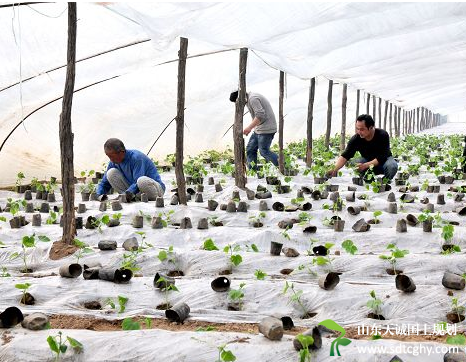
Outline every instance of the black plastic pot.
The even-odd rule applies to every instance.
[[[413,292],[416,290],[416,286],[412,279],[406,275],[402,274],[398,274],[395,279],[396,289],[400,290],[407,293]]]
[[[230,285],[231,283],[229,279],[225,277],[221,276],[222,277],[218,277],[211,282],[211,288],[216,292],[225,292],[229,290],[230,289]]]
[[[111,281],[115,283],[120,284],[128,283],[131,279],[133,275],[132,271],[127,269],[102,268],[99,272],[99,279],[104,280]]]
[[[20,309],[16,307],[7,307],[0,315],[0,328],[9,328],[13,327],[24,320],[24,317]]]
[[[281,243],[272,241],[271,243],[270,254],[275,256],[279,256],[280,255],[283,244]]]
[[[189,316],[190,310],[189,306],[185,303],[179,303],[177,304],[171,308],[165,311],[165,314],[166,318],[172,322],[181,323]]]
[[[59,269],[59,273],[61,277],[74,278],[76,278],[81,275],[83,269],[82,268],[80,264],[74,263],[69,263],[71,264],[66,264],[61,266]]]
[[[260,321],[259,326],[259,332],[261,333],[267,338],[271,340],[280,340],[283,336],[284,331],[283,324],[281,320],[273,317],[265,317]]]

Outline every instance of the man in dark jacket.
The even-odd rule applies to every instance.
[[[392,180],[396,174],[398,169],[398,164],[393,158],[390,149],[389,135],[385,130],[376,128],[373,118],[369,115],[359,115],[356,121],[356,134],[350,140],[345,150],[337,160],[333,169],[328,172],[328,177],[336,176],[337,172],[355,155],[356,151],[359,151],[362,157],[356,160],[357,168],[362,175],[372,166],[375,174],[383,174],[385,179]]]

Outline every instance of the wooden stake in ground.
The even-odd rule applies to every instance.
[[[396,106],[394,106],[394,134],[396,138],[398,135],[398,107]]]
[[[366,114],[371,114],[369,113],[370,105],[370,93],[367,93],[366,109]]]
[[[284,87],[284,72],[280,70],[279,83],[279,170],[283,175],[285,170],[284,165],[283,142],[283,128],[284,124],[283,113],[283,109]]]
[[[347,84],[343,84],[342,97],[342,115],[341,132],[340,145],[340,149],[342,152],[345,148],[346,126],[346,120],[347,100]]]
[[[243,113],[246,100],[246,73],[248,50],[247,48],[240,48],[239,73],[239,84],[238,97],[235,104],[235,120],[233,130],[234,151],[235,161],[235,185],[243,190],[246,184],[245,167],[245,150],[243,134]]]
[[[360,91],[358,88],[356,98],[356,113],[355,118],[356,120],[359,115],[360,101]],[[356,121],[355,123],[355,134],[356,132]]]
[[[384,118],[383,125],[383,129],[386,130],[387,128],[387,119],[388,107],[388,103],[390,102],[386,101],[385,102]]]
[[[373,113],[374,127],[376,123],[376,97],[374,94],[372,98],[373,106]]]
[[[329,80],[328,94],[327,101],[328,105],[327,110],[327,125],[325,141],[325,148],[328,149],[329,147],[331,131],[332,108],[332,96],[333,84],[333,80]]]
[[[382,128],[382,117],[381,113],[382,107],[382,100],[380,96],[378,99],[378,114],[379,124],[379,128]]]
[[[306,159],[306,165],[309,169],[312,164],[312,138],[313,116],[313,112],[315,93],[315,78],[310,79],[309,98],[308,104],[307,125],[307,136]]]
[[[76,232],[74,202],[75,191],[74,182],[74,168],[73,137],[71,121],[71,114],[75,77],[76,42],[77,30],[77,8],[76,3],[69,2],[68,5],[68,32],[67,55],[67,66],[65,86],[59,125],[60,150],[61,154],[61,172],[62,184],[63,206],[63,227],[62,242],[69,245],[74,244]]]
[[[188,43],[188,39],[181,37],[180,42],[178,70],[177,106],[176,129],[176,151],[175,172],[178,192],[179,202],[180,204],[187,205],[185,178],[183,169],[184,149],[184,117],[185,95],[185,85],[186,63]]]
[[[389,109],[389,136],[392,137],[392,105],[390,102]]]

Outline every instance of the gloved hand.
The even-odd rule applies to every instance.
[[[97,198],[98,201],[104,201],[108,200],[108,196],[106,194],[101,194],[103,195],[99,195]]]
[[[126,198],[126,202],[129,203],[135,200],[135,194],[131,193],[133,192],[127,191],[125,192]]]

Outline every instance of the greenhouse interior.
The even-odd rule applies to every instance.
[[[329,362],[336,360],[348,362],[466,362],[466,2],[74,2],[0,2],[0,295],[0,362],[51,361]]]

